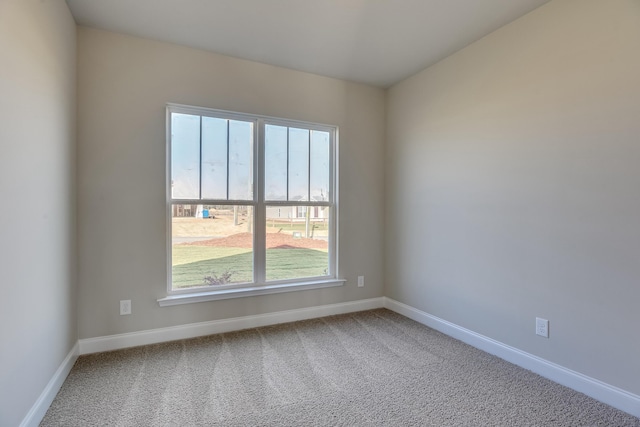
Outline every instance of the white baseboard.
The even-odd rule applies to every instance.
[[[486,352],[494,355],[514,364],[536,373],[555,382],[582,393],[602,402],[640,418],[640,396],[634,394],[536,356],[487,337],[392,299],[384,297],[384,307]]]
[[[79,346],[77,342],[70,351],[56,371],[51,379],[23,420],[20,424],[20,427],[37,427],[40,423],[57,394],[72,368],[79,355]]]
[[[120,349],[163,342],[185,339],[208,335],[302,320],[379,308],[384,306],[384,297],[370,299],[327,305],[249,316],[218,320],[136,332],[79,340],[79,354],[86,354]]]

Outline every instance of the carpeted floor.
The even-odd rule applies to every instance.
[[[381,309],[318,319],[80,357],[43,420],[41,426],[375,426],[640,426],[640,420],[446,336],[388,310]]]

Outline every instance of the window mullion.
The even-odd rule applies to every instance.
[[[329,189],[330,193],[328,199],[330,203],[329,212],[330,210],[329,227],[329,250],[334,254],[329,259],[329,271],[331,276],[336,277],[338,273],[339,250],[338,243],[339,224],[338,219],[338,205],[337,207],[338,195],[337,177],[338,169],[338,147],[336,130],[330,133],[330,157],[329,168],[330,172],[329,177]]]
[[[202,199],[202,159],[203,143],[202,120],[202,116],[200,116],[199,119],[199,162],[198,166],[199,176],[199,180],[198,199]]]
[[[226,199],[229,200],[229,180],[230,172],[229,168],[230,164],[230,120],[225,121],[227,125],[226,140]]]
[[[308,134],[308,157],[307,161],[308,161],[307,167],[308,165],[307,176],[308,180],[307,197],[307,201],[311,203],[311,193],[310,189],[311,185],[311,135],[313,131],[309,129]]]
[[[264,164],[265,158],[265,122],[257,119],[256,126],[257,141],[253,151],[257,153],[254,166],[255,176],[254,180],[257,196],[257,201],[254,206],[254,280],[256,284],[262,284],[266,282],[266,209],[264,200],[265,196],[264,179],[265,181],[265,168]]]
[[[289,161],[290,163],[290,141],[289,137],[290,133],[290,129],[291,128],[287,127],[287,162],[286,166],[287,170],[286,171],[286,200],[290,200],[289,193],[289,170],[290,166]]]

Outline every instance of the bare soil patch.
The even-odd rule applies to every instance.
[[[267,233],[266,236],[267,249],[277,248],[282,249],[319,249],[328,250],[328,242],[323,240],[319,240],[307,238],[294,238],[292,235],[283,233]],[[225,247],[246,248],[253,248],[253,234],[249,233],[238,233],[222,238],[216,238],[208,240],[187,243],[183,243],[184,245],[203,246]]]
[[[249,229],[246,216],[239,216],[238,224],[234,224],[233,215],[218,215],[213,218],[209,218],[205,219],[201,218],[186,217],[182,218],[173,218],[172,233],[173,237],[192,237],[230,235],[230,234],[246,232]]]

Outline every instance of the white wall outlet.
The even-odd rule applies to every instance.
[[[120,315],[128,315],[132,313],[132,309],[131,300],[121,300],[120,303]]]
[[[358,279],[357,284],[358,282],[358,287],[364,287],[364,276],[358,276]]]
[[[540,336],[542,336],[546,338],[549,338],[549,321],[546,319],[540,318],[536,318],[536,334]]]

